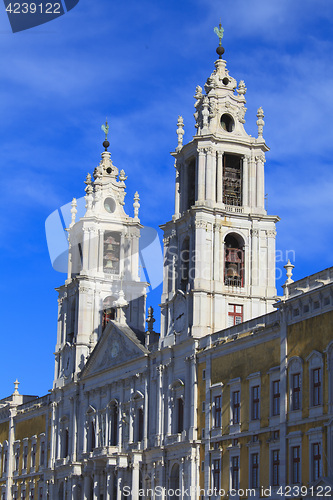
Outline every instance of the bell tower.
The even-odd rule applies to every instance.
[[[264,115],[262,108],[257,109],[258,138],[248,135],[245,130],[246,88],[244,81],[237,82],[227,71],[226,61],[221,58],[224,50],[221,44],[223,28],[214,28],[221,41],[217,51],[219,58],[215,63],[215,69],[208,79],[203,89],[198,85],[195,93],[195,120],[196,134],[190,142],[183,146],[184,124],[180,116],[177,125],[178,145],[172,155],[175,159],[176,180],[175,193],[175,212],[171,220],[162,226],[164,233],[164,281],[162,299],[161,338],[163,343],[167,345],[173,335],[200,337],[232,325],[269,312],[276,297],[275,278],[275,225],[280,218],[266,214],[265,205],[264,173],[265,153],[269,150],[263,137]]]
[[[88,356],[102,335],[109,320],[118,321],[123,311],[118,307],[120,298],[125,306],[126,324],[136,332],[145,332],[145,300],[147,283],[139,280],[139,241],[141,225],[138,215],[140,206],[138,192],[134,196],[134,217],[128,216],[124,210],[125,186],[126,176],[124,170],[119,171],[112,161],[107,138],[108,124],[102,127],[106,134],[101,162],[95,169],[92,177],[88,174],[85,183],[85,215],[76,222],[77,204],[74,198],[71,211],[72,220],[67,230],[69,243],[68,276],[64,285],[59,288],[58,329],[57,337],[54,386],[58,387],[72,380],[83,367]]]

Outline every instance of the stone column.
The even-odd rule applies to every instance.
[[[93,496],[93,500],[99,500],[99,489],[100,477],[100,473],[96,471],[94,473],[94,481]]]
[[[156,369],[157,369],[158,375],[157,380],[158,378],[157,385],[157,395],[156,393],[157,399],[157,405],[156,420],[157,420],[156,424],[158,443],[155,443],[155,445],[160,446],[162,437],[162,424],[164,412],[163,407],[163,390],[162,379],[163,365],[159,365]]]
[[[244,206],[248,206],[248,202],[249,182],[249,177],[248,172],[249,166],[248,162],[249,158],[245,155],[243,158],[243,173],[242,194],[242,199],[243,197],[242,205]]]
[[[89,271],[95,274],[98,269],[98,256],[99,238],[98,231],[96,228],[92,227],[89,230]]]
[[[138,280],[139,275],[138,268],[139,258],[138,260],[139,252],[139,237],[135,235],[135,237],[133,234],[132,243],[132,279],[134,280]]]
[[[16,407],[9,408],[9,428],[8,437],[7,458],[6,488],[5,499],[7,500],[11,500],[12,496],[13,470],[13,462],[14,458],[13,458],[15,435],[15,429],[14,418],[16,415]],[[15,392],[13,397],[15,397]],[[4,461],[4,454],[3,459]]]
[[[223,153],[219,151],[217,154],[217,179],[216,183],[217,191],[217,200],[215,200],[219,203],[223,203]]]
[[[196,371],[195,354],[192,355],[185,359],[189,362],[190,378],[190,396],[191,394],[190,403],[190,415],[189,436],[189,440],[191,441],[196,439],[197,416],[197,386]]]
[[[103,273],[103,263],[104,245],[104,231],[103,229],[99,229],[99,238],[98,257],[98,271],[101,273]]]
[[[89,476],[87,475],[85,475],[84,478],[84,496],[84,500],[90,500],[90,482],[91,480]],[[50,500],[52,500],[53,497],[52,496]]]
[[[122,498],[123,479],[123,470],[120,468],[118,468],[117,473],[117,500],[121,500]]]
[[[118,451],[121,452],[122,446],[122,425],[121,421],[122,417],[122,404],[119,400],[118,409]]]
[[[68,240],[69,244],[68,249],[68,265],[67,280],[69,281],[71,280],[72,268],[72,258],[73,260],[72,251],[72,247],[69,234],[68,235]]]
[[[180,179],[181,177],[180,166],[176,160],[174,166],[176,170],[175,189],[175,214],[177,217],[180,213]]]
[[[213,199],[213,177],[212,173],[213,169],[212,162],[212,150],[211,148],[207,148],[206,153],[207,154],[206,159],[206,199],[210,201],[214,200]],[[215,188],[215,183],[214,186]]]
[[[256,168],[257,174],[256,178],[257,184],[257,191],[256,204],[258,208],[263,209],[264,209],[265,200],[264,183],[264,157],[265,156],[261,155],[256,157],[257,169]]]
[[[250,192],[249,190],[250,198],[250,205],[253,209],[256,205],[256,168],[255,159],[253,155],[252,154],[250,159],[249,166],[249,172],[250,176],[249,180],[249,184]]]
[[[214,227],[214,237],[213,242],[214,240],[213,249],[214,254],[213,271],[213,279],[216,281],[220,281],[220,272],[223,268],[223,260],[221,259],[220,250],[220,231],[221,227],[219,224],[215,224]]]
[[[106,471],[106,499],[104,500],[114,500],[113,497],[113,492],[114,476],[113,469],[109,467],[108,467]]]
[[[110,439],[109,435],[110,431],[109,427],[110,425],[110,408],[108,405],[106,408],[105,428],[105,446],[108,447],[109,445]],[[110,402],[110,397],[109,400]]]
[[[248,260],[250,267],[248,274],[247,274],[251,280],[251,286],[258,286],[259,284],[258,280],[259,274],[259,229],[251,229],[251,238],[252,242],[251,249],[251,255],[249,260]],[[253,294],[253,289],[252,292]]]
[[[74,440],[74,397],[70,397],[70,411],[69,430],[69,439],[68,454],[71,460],[73,460],[73,456]]]
[[[89,231],[87,228],[83,228],[83,246],[82,251],[83,253],[82,270],[83,273],[87,273],[88,269],[89,261]]]
[[[139,500],[139,464],[134,458],[134,462],[132,468],[132,500]]]
[[[135,439],[134,432],[134,425],[135,417],[133,403],[134,386],[135,382],[135,378],[133,378],[132,380],[133,385],[130,392],[131,392],[131,396],[129,412],[129,432],[128,436],[129,440],[129,443],[133,443],[134,439]]]
[[[287,326],[288,325],[287,318],[287,312],[283,304],[280,308],[281,315],[280,326],[280,392],[281,396],[280,401],[280,469],[279,486],[285,487],[287,483],[287,450],[287,399],[288,395],[287,390],[287,369],[288,349]]]
[[[51,424],[50,445],[50,451],[48,468],[52,470],[53,466],[55,458],[55,430],[56,432],[55,425],[56,405],[56,403],[52,401],[51,406],[52,411],[51,418]],[[46,444],[46,448],[45,452],[47,455],[47,442]]]
[[[198,193],[197,200],[200,202],[204,200],[205,194],[205,154],[203,149],[199,149],[198,154],[198,173],[197,177]]]
[[[179,485],[181,492],[181,497],[183,497],[184,487],[184,457],[181,458],[179,473],[180,478]]]
[[[145,395],[144,404],[144,423],[143,442],[143,448],[146,449],[148,445],[148,420],[149,402],[148,383],[149,369],[147,366],[147,374],[145,380],[145,392],[144,397]]]

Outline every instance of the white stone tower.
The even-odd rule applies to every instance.
[[[244,129],[246,106],[244,81],[237,82],[231,77],[221,56],[225,50],[220,46],[217,50],[219,58],[215,63],[215,69],[207,81],[203,89],[198,85],[195,95],[195,120],[196,134],[190,143],[183,145],[183,120],[180,116],[177,124],[178,145],[174,153],[176,173],[175,210],[172,220],[163,225],[164,235],[164,283],[162,300],[161,338],[164,345],[171,343],[174,335],[200,337],[271,311],[276,296],[275,279],[275,225],[279,217],[267,215],[265,208],[264,171],[265,153],[269,150],[263,138],[264,112],[260,107],[257,114],[258,138],[248,135]]]
[[[83,367],[88,356],[100,338],[106,325],[111,320],[120,322],[123,311],[119,306],[120,302],[129,305],[124,309],[127,323],[135,332],[144,332],[145,324],[146,282],[141,282],[139,275],[139,241],[141,224],[138,217],[139,205],[138,192],[134,197],[134,217],[129,217],[124,210],[125,184],[126,177],[124,170],[120,171],[113,165],[110,154],[107,150],[109,143],[106,138],[103,144],[105,148],[99,166],[95,169],[92,180],[90,174],[87,175],[85,193],[86,213],[79,221],[75,221],[76,211],[76,199],[72,203],[72,221],[68,229],[69,250],[68,267],[68,276],[64,285],[59,288],[58,332],[57,337],[54,386],[59,387],[72,380]],[[102,129],[108,132],[108,125]]]

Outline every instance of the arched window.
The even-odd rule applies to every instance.
[[[104,245],[103,268],[103,272],[111,274],[119,274],[120,269],[119,265],[120,261],[120,233],[106,231],[104,234]]]
[[[116,298],[111,296],[107,296],[103,301],[102,322],[102,330],[103,332],[105,328],[109,322],[115,319],[115,314],[116,310],[113,306],[112,308],[114,302]]]
[[[170,428],[172,434],[181,434],[184,430],[185,427],[184,422],[184,408],[185,410],[184,399],[185,390],[184,382],[180,379],[176,379],[170,386],[170,394],[173,410],[171,418],[171,430]]]
[[[231,154],[224,154],[223,161],[224,165],[223,172],[223,201],[226,205],[233,206],[242,206],[242,160],[240,156]],[[228,116],[227,114],[222,116]]]
[[[244,243],[241,237],[234,233],[232,233],[227,235],[224,242],[225,248],[225,253],[224,284],[229,286],[244,287]]]
[[[86,413],[86,451],[89,452],[93,451],[96,446],[96,429],[95,425],[96,413],[96,409],[90,405]]]

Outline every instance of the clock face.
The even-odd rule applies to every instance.
[[[111,349],[111,357],[114,358],[118,355],[120,349],[119,344],[117,341],[114,341],[114,342]]]
[[[113,213],[115,211],[116,205],[115,200],[112,198],[109,197],[104,200],[104,206],[105,210],[109,213]]]

